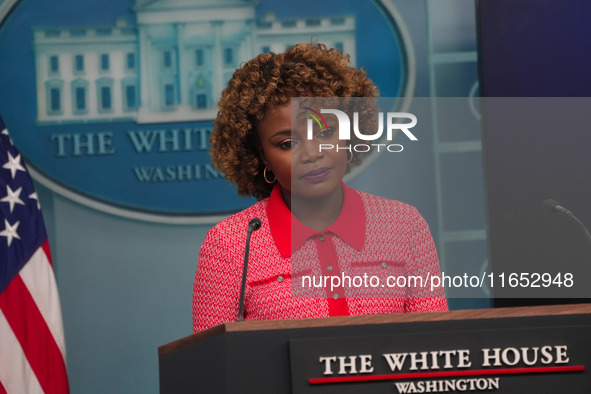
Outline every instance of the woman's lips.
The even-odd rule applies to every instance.
[[[308,172],[302,176],[302,179],[307,180],[305,181],[316,183],[314,182],[319,182],[323,180],[329,175],[330,171],[330,169],[326,167],[322,167],[322,168],[315,169]]]

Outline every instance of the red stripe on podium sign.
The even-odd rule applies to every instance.
[[[561,366],[543,367],[494,369],[461,371],[448,371],[428,372],[408,373],[377,375],[362,375],[339,377],[315,378],[308,379],[310,384],[318,384],[371,381],[412,379],[431,378],[457,377],[466,376],[491,375],[525,374],[538,373],[575,372],[581,372],[586,369],[582,364],[577,366]]]

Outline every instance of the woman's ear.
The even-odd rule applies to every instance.
[[[264,167],[269,169],[270,171],[270,166],[268,161],[262,148],[261,148],[259,152],[260,158],[260,160]]]
[[[263,148],[262,143],[259,138],[260,138],[257,131],[256,135],[255,148],[257,155],[258,153],[260,164],[261,162],[264,167],[269,168],[269,163],[267,159]]]

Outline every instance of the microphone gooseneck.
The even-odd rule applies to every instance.
[[[237,321],[241,321],[244,320],[243,312],[244,305],[245,291],[247,271],[249,257],[250,239],[252,233],[260,229],[261,225],[261,220],[258,218],[254,218],[249,221],[247,233],[244,258],[241,287],[240,294],[239,307]]]
[[[561,214],[565,215],[577,223],[583,231],[589,243],[591,244],[591,235],[585,225],[570,211],[555,200],[551,199],[546,199],[543,204],[545,208],[549,209],[552,213]]]

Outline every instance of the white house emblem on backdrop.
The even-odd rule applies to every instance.
[[[239,198],[235,190],[212,165],[209,154],[209,139],[219,97],[235,69],[259,53],[283,51],[299,42],[320,42],[349,54],[354,65],[364,67],[385,97],[411,97],[414,84],[412,47],[400,16],[389,0],[368,2],[327,0],[321,3],[314,0],[291,1],[267,0],[62,0],[54,3],[8,0],[11,9],[0,23],[0,51],[11,54],[0,75],[3,94],[0,98],[0,111],[34,178],[57,193],[99,210],[136,219],[164,222],[211,222],[250,205],[255,200]]]
[[[38,121],[42,124],[69,122],[82,122],[133,120],[140,123],[195,121],[216,118],[215,104],[235,69],[243,62],[262,52],[281,52],[298,42],[310,41],[310,37],[322,36],[324,44],[346,51],[355,59],[355,15],[335,15],[320,17],[277,19],[273,13],[268,13],[261,19],[255,19],[255,1],[157,1],[137,0],[134,9],[138,25],[129,25],[124,18],[118,18],[114,26],[87,27],[37,28],[34,32],[34,41],[36,69]]]

